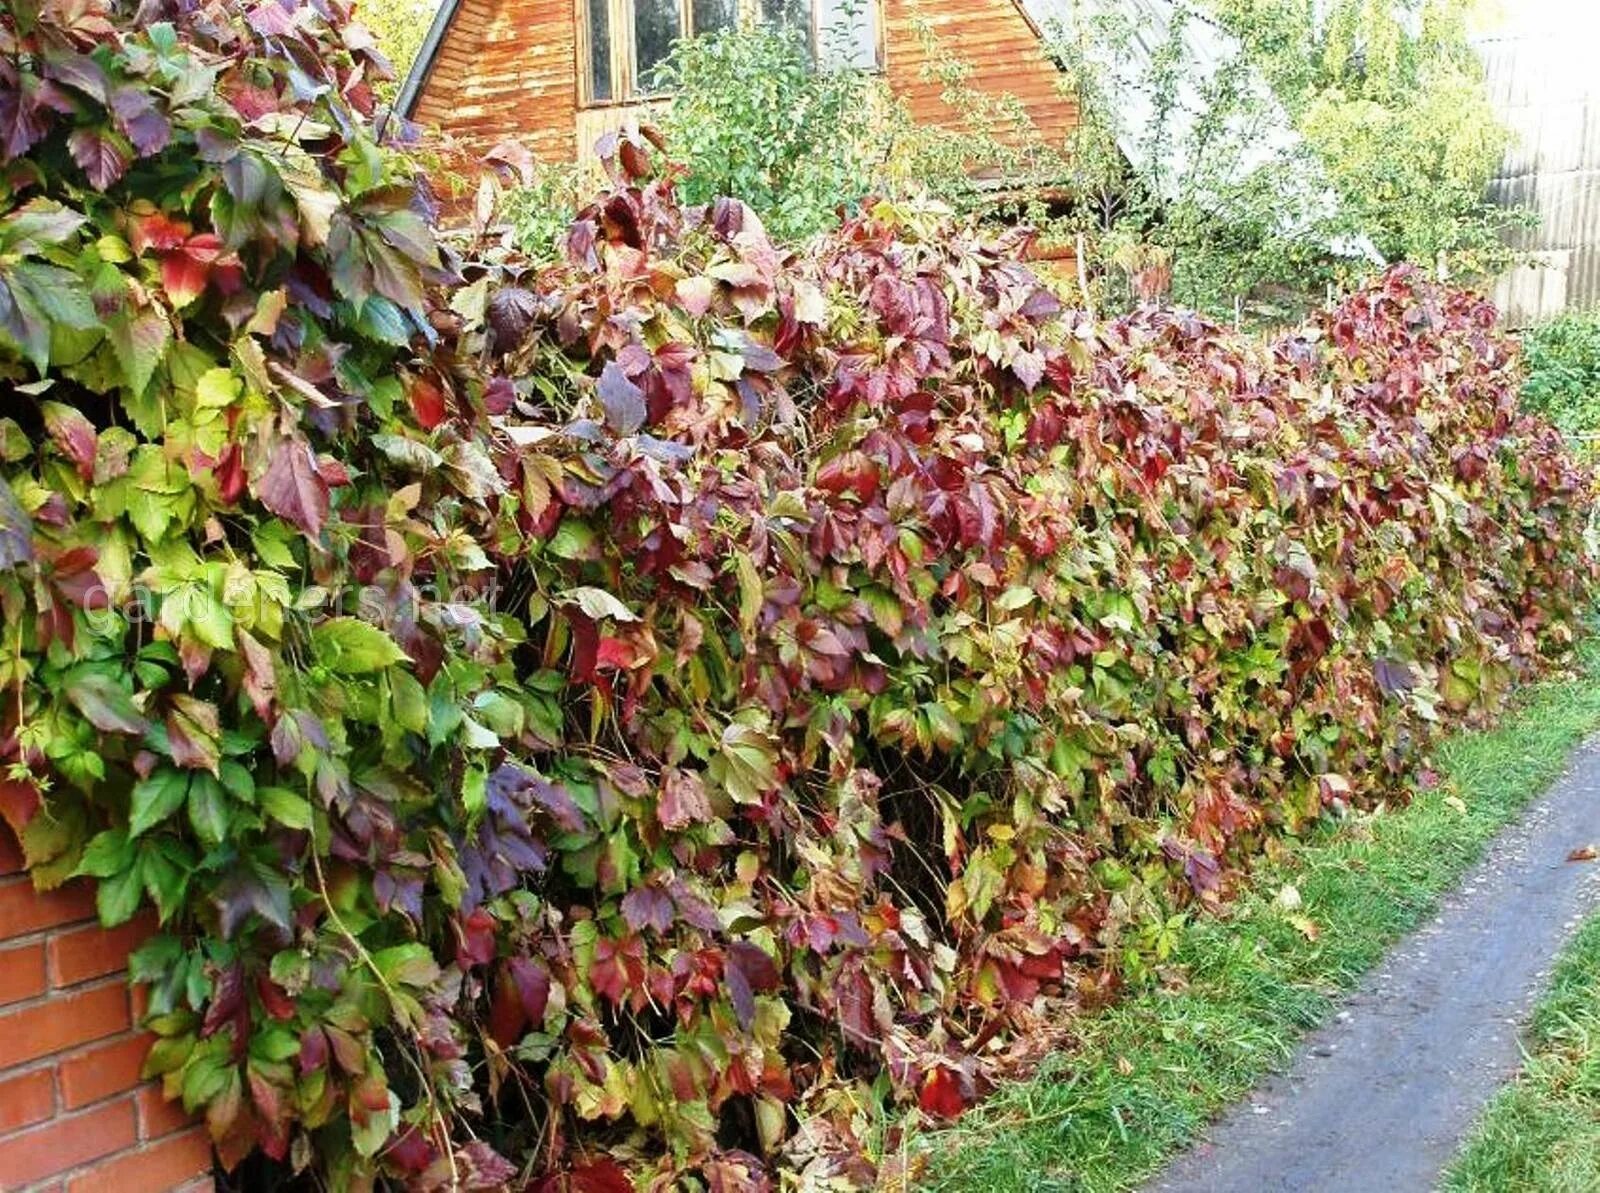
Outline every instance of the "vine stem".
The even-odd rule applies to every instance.
[[[398,1005],[398,994],[366,948],[346,925],[330,898],[318,848],[314,819],[311,834],[311,852],[313,867],[316,873],[318,893],[331,922],[361,963],[371,972],[388,997],[392,1007]],[[407,1056],[415,1068],[422,1087],[426,1092],[430,1111],[441,1134],[442,1149],[449,1164],[452,1188],[459,1188],[461,1183],[447,1124],[430,1080],[423,1066],[407,1051]]]

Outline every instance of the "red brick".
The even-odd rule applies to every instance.
[[[116,1156],[72,1177],[67,1184],[67,1193],[99,1193],[104,1190],[113,1190],[117,1193],[167,1193],[195,1176],[209,1172],[212,1166],[212,1151],[210,1141],[203,1129],[196,1129],[135,1151]]]
[[[166,1100],[159,1085],[149,1084],[141,1088],[136,1096],[140,1138],[147,1141],[163,1137],[190,1125],[194,1121],[184,1110],[181,1102]]]
[[[25,867],[25,861],[20,847],[8,827],[0,822],[0,876],[21,873]]]
[[[140,1070],[153,1039],[151,1035],[141,1033],[112,1040],[71,1055],[60,1062],[58,1069],[64,1108],[76,1109],[140,1085]]]
[[[47,947],[50,981],[57,987],[68,986],[127,969],[128,955],[147,939],[154,929],[154,917],[140,916],[116,928],[107,930],[94,923],[68,929],[51,937]]]
[[[133,1105],[131,1099],[121,1099],[79,1114],[56,1118],[46,1124],[0,1140],[0,1173],[4,1173],[7,1188],[24,1186],[128,1148],[135,1142]]]
[[[42,994],[45,989],[44,944],[37,942],[0,949],[0,1006],[21,1001]]]
[[[55,1107],[53,1074],[48,1067],[0,1079],[0,1135],[40,1122],[50,1117]]]
[[[28,877],[19,876],[0,880],[0,940],[6,940],[44,929],[91,919],[96,915],[94,889],[85,882],[74,882],[50,892],[37,892]]]
[[[54,997],[45,1002],[0,1014],[0,1070],[124,1032],[130,1029],[128,992],[123,981],[115,980],[109,983]]]

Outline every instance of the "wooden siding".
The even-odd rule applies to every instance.
[[[438,128],[456,142],[454,158],[465,164],[507,137],[523,140],[540,160],[570,163],[588,156],[596,133],[626,125],[648,110],[645,104],[616,104],[579,109],[577,79],[577,19],[574,0],[462,0],[421,91],[412,117],[424,125]],[[1014,0],[882,0],[885,69],[890,83],[917,121],[956,127],[961,119],[940,97],[945,85],[927,74],[931,54],[918,25],[924,18],[937,40],[938,50],[961,61],[967,69],[964,86],[993,98],[1015,96],[1046,143],[1060,146],[1076,120],[1074,105],[1061,93],[1059,71],[1043,54],[1038,32]]]
[[[414,118],[425,126],[437,127],[456,141],[463,156],[474,159],[505,139],[520,139],[541,161],[564,162],[576,159],[576,15],[572,0],[462,0],[418,98]]]
[[[1488,92],[1497,115],[1513,133],[1513,140],[1489,189],[1490,197],[1507,206],[1528,208],[1539,217],[1536,226],[1514,229],[1509,235],[1510,245],[1529,256],[1497,280],[1493,296],[1509,323],[1523,327],[1566,311],[1600,308],[1600,73],[1593,58],[1600,41],[1600,10],[1578,11],[1554,0],[1521,0],[1509,8],[1501,25],[1479,41]]]
[[[958,129],[962,118],[941,98],[946,86],[934,73],[938,57],[952,57],[966,69],[961,86],[990,99],[1015,98],[1048,146],[1060,146],[1076,123],[1076,106],[1061,90],[1061,71],[1045,57],[1039,32],[1014,0],[883,0],[886,71],[891,86],[917,122]],[[922,28],[932,33],[931,46]]]

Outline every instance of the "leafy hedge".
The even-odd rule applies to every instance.
[[[613,187],[572,225],[565,262],[537,275],[494,255],[465,264],[440,251],[409,169],[363,131],[372,59],[328,0],[126,6],[80,0],[0,17],[0,368],[0,583],[6,803],[40,884],[91,874],[108,924],[153,903],[165,929],[135,960],[152,993],[150,1072],[206,1119],[229,1168],[253,1151],[345,1186],[619,1189],[639,1180],[759,1188],[777,1165],[850,1184],[871,1178],[871,1109],[891,1094],[948,1117],[976,1098],[1046,1021],[1142,972],[1173,906],[1223,895],[1234,863],[1330,810],[1399,796],[1438,722],[1488,712],[1508,686],[1564,653],[1589,582],[1584,482],[1552,429],[1516,410],[1514,357],[1483,302],[1400,271],[1269,347],[1185,315],[1150,311],[1102,325],[1064,308],[1014,257],[934,212],[877,204],[797,259],[780,253],[740,203],[685,210],[642,144],[616,145]]]
[[[1525,330],[1522,337],[1522,351],[1527,373],[1522,389],[1523,406],[1550,420],[1569,435],[1587,436],[1600,429],[1600,314],[1593,312],[1570,312]]]

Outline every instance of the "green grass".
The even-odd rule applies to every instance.
[[[1529,1029],[1531,1054],[1519,1079],[1496,1096],[1443,1184],[1447,1193],[1587,1193],[1600,1188],[1600,915],[1587,922],[1561,957],[1548,992],[1536,1010]]]
[[[1588,646],[1574,675],[1529,688],[1493,730],[1455,735],[1437,751],[1444,782],[1401,809],[1351,819],[1291,847],[1285,858],[1261,866],[1226,917],[1199,919],[1186,930],[1173,959],[1188,981],[1179,988],[1140,992],[1081,1022],[1076,1047],[1053,1058],[1035,1077],[1004,1088],[949,1130],[907,1144],[928,1154],[920,1183],[941,1190],[1119,1190],[1136,1185],[1197,1134],[1215,1114],[1288,1059],[1299,1036],[1330,1013],[1336,998],[1381,958],[1388,946],[1421,922],[1506,823],[1561,772],[1572,748],[1600,724],[1600,647]],[[1591,1117],[1587,1177],[1572,1188],[1600,1189],[1600,1125]],[[1291,913],[1278,898],[1286,883],[1297,889],[1302,906]],[[1313,941],[1290,918],[1307,917],[1319,930]]]

